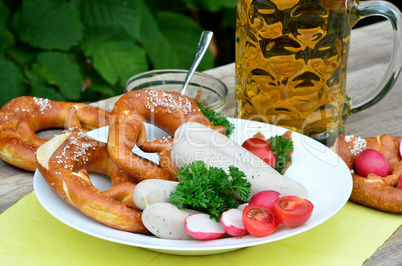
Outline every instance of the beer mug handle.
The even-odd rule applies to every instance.
[[[402,62],[402,46],[401,48],[402,40],[402,15],[396,6],[391,3],[383,1],[370,0],[372,1],[362,1],[357,6],[356,22],[363,18],[371,16],[382,16],[386,18],[391,22],[393,30],[393,48],[389,64],[385,74],[375,90],[366,96],[367,97],[355,106],[352,104],[350,112],[353,114],[359,112],[368,108],[380,101],[391,90],[397,79],[401,70]]]

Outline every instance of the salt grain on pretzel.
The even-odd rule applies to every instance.
[[[35,132],[45,129],[54,128],[63,128],[77,126],[88,129],[92,129],[108,125],[109,117],[109,113],[105,110],[86,104],[81,103],[63,102],[54,101],[36,97],[24,96],[13,99],[0,109],[0,158],[8,163],[20,168],[30,171],[35,171],[36,167],[35,158],[35,153],[38,147],[47,141],[36,136]]]

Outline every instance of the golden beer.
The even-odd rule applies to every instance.
[[[265,122],[291,129],[312,137],[327,139],[329,134],[342,132],[344,121],[350,113],[349,98],[345,95],[347,56],[349,47],[351,27],[348,12],[345,11],[349,2],[355,1],[333,0],[237,0],[236,55],[236,107],[235,116],[239,118]]]

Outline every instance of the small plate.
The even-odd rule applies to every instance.
[[[227,237],[215,240],[206,241],[190,240],[176,240],[160,239],[153,236],[148,236],[121,231],[108,227],[89,218],[65,202],[53,193],[48,185],[44,180],[40,172],[36,171],[34,175],[34,190],[39,201],[46,210],[57,219],[69,226],[89,235],[113,242],[144,248],[164,253],[180,255],[204,255],[221,253],[256,245],[272,242],[302,233],[323,223],[337,213],[348,200],[352,190],[352,180],[350,171],[342,160],[332,151],[327,147],[312,139],[293,131],[294,152],[292,158],[293,162],[291,167],[286,171],[286,176],[301,183],[307,188],[309,195],[308,199],[314,204],[314,210],[311,218],[304,225],[294,228],[281,226],[273,233],[265,237],[256,237],[249,235],[241,237]],[[236,129],[231,138],[239,144],[259,131],[267,137],[284,134],[286,129],[267,124],[251,121],[231,118],[230,121],[235,124]],[[100,175],[92,174],[91,179],[94,185],[103,191],[112,186],[110,180]],[[105,141],[107,136],[107,128],[102,128],[89,132],[89,135],[101,141]],[[166,136],[164,132],[151,125],[147,125],[148,136],[155,138]],[[153,160],[158,159],[153,156]],[[143,154],[147,156],[151,154]]]

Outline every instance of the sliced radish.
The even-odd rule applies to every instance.
[[[196,239],[203,240],[210,240],[217,239],[221,237],[225,234],[225,230],[223,228],[221,223],[215,221],[215,220],[211,219],[209,215],[204,213],[195,213],[186,217],[185,222],[185,229],[187,233],[191,236]]]
[[[226,233],[232,236],[239,237],[237,236],[242,236],[247,234],[247,232],[243,224],[242,219],[242,210],[236,209],[230,209],[222,213],[221,220],[222,225]]]

